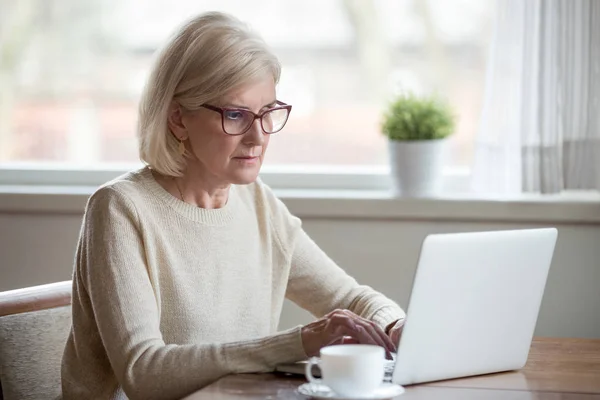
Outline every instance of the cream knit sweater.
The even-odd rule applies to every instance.
[[[261,181],[248,185],[231,187],[227,204],[219,209],[202,209],[183,202],[169,194],[154,179],[148,167],[123,176],[103,186],[91,197],[87,205],[77,249],[73,279],[72,328],[64,353],[62,364],[63,399],[177,399],[197,390],[227,374],[272,371],[277,364],[307,358],[302,346],[300,327],[278,332],[279,317],[286,297],[318,317],[338,308],[349,309],[384,326],[396,319],[404,317],[404,312],[392,301],[368,287],[360,285],[333,262],[302,230],[300,220],[292,215]]]

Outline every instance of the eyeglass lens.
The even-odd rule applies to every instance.
[[[245,110],[225,110],[223,113],[223,127],[226,133],[235,135],[245,132],[254,121],[254,114]],[[264,113],[261,118],[261,125],[263,130],[267,133],[275,133],[282,129],[287,120],[288,114],[288,109],[274,109]]]

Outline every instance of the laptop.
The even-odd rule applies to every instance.
[[[420,383],[515,370],[524,367],[527,360],[557,239],[557,230],[553,228],[532,229],[428,235],[423,242],[407,311],[407,318],[394,360],[388,363],[384,380],[405,386]],[[279,365],[275,371],[303,375],[305,362]]]

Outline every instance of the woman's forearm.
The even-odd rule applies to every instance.
[[[118,379],[126,395],[131,399],[164,399],[181,398],[229,374],[236,373],[271,372],[277,364],[298,361],[306,357],[302,345],[299,327],[267,337],[248,341],[220,344],[180,345],[165,345],[161,342],[142,342],[132,348],[128,353],[111,355],[111,359],[126,358],[125,364]]]

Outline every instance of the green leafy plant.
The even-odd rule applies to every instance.
[[[393,100],[384,114],[381,128],[383,134],[387,136],[390,140],[399,141],[409,141],[443,139],[453,133],[455,126],[455,118],[453,113],[449,104],[434,96],[426,97],[418,97],[412,94],[402,95]]]

